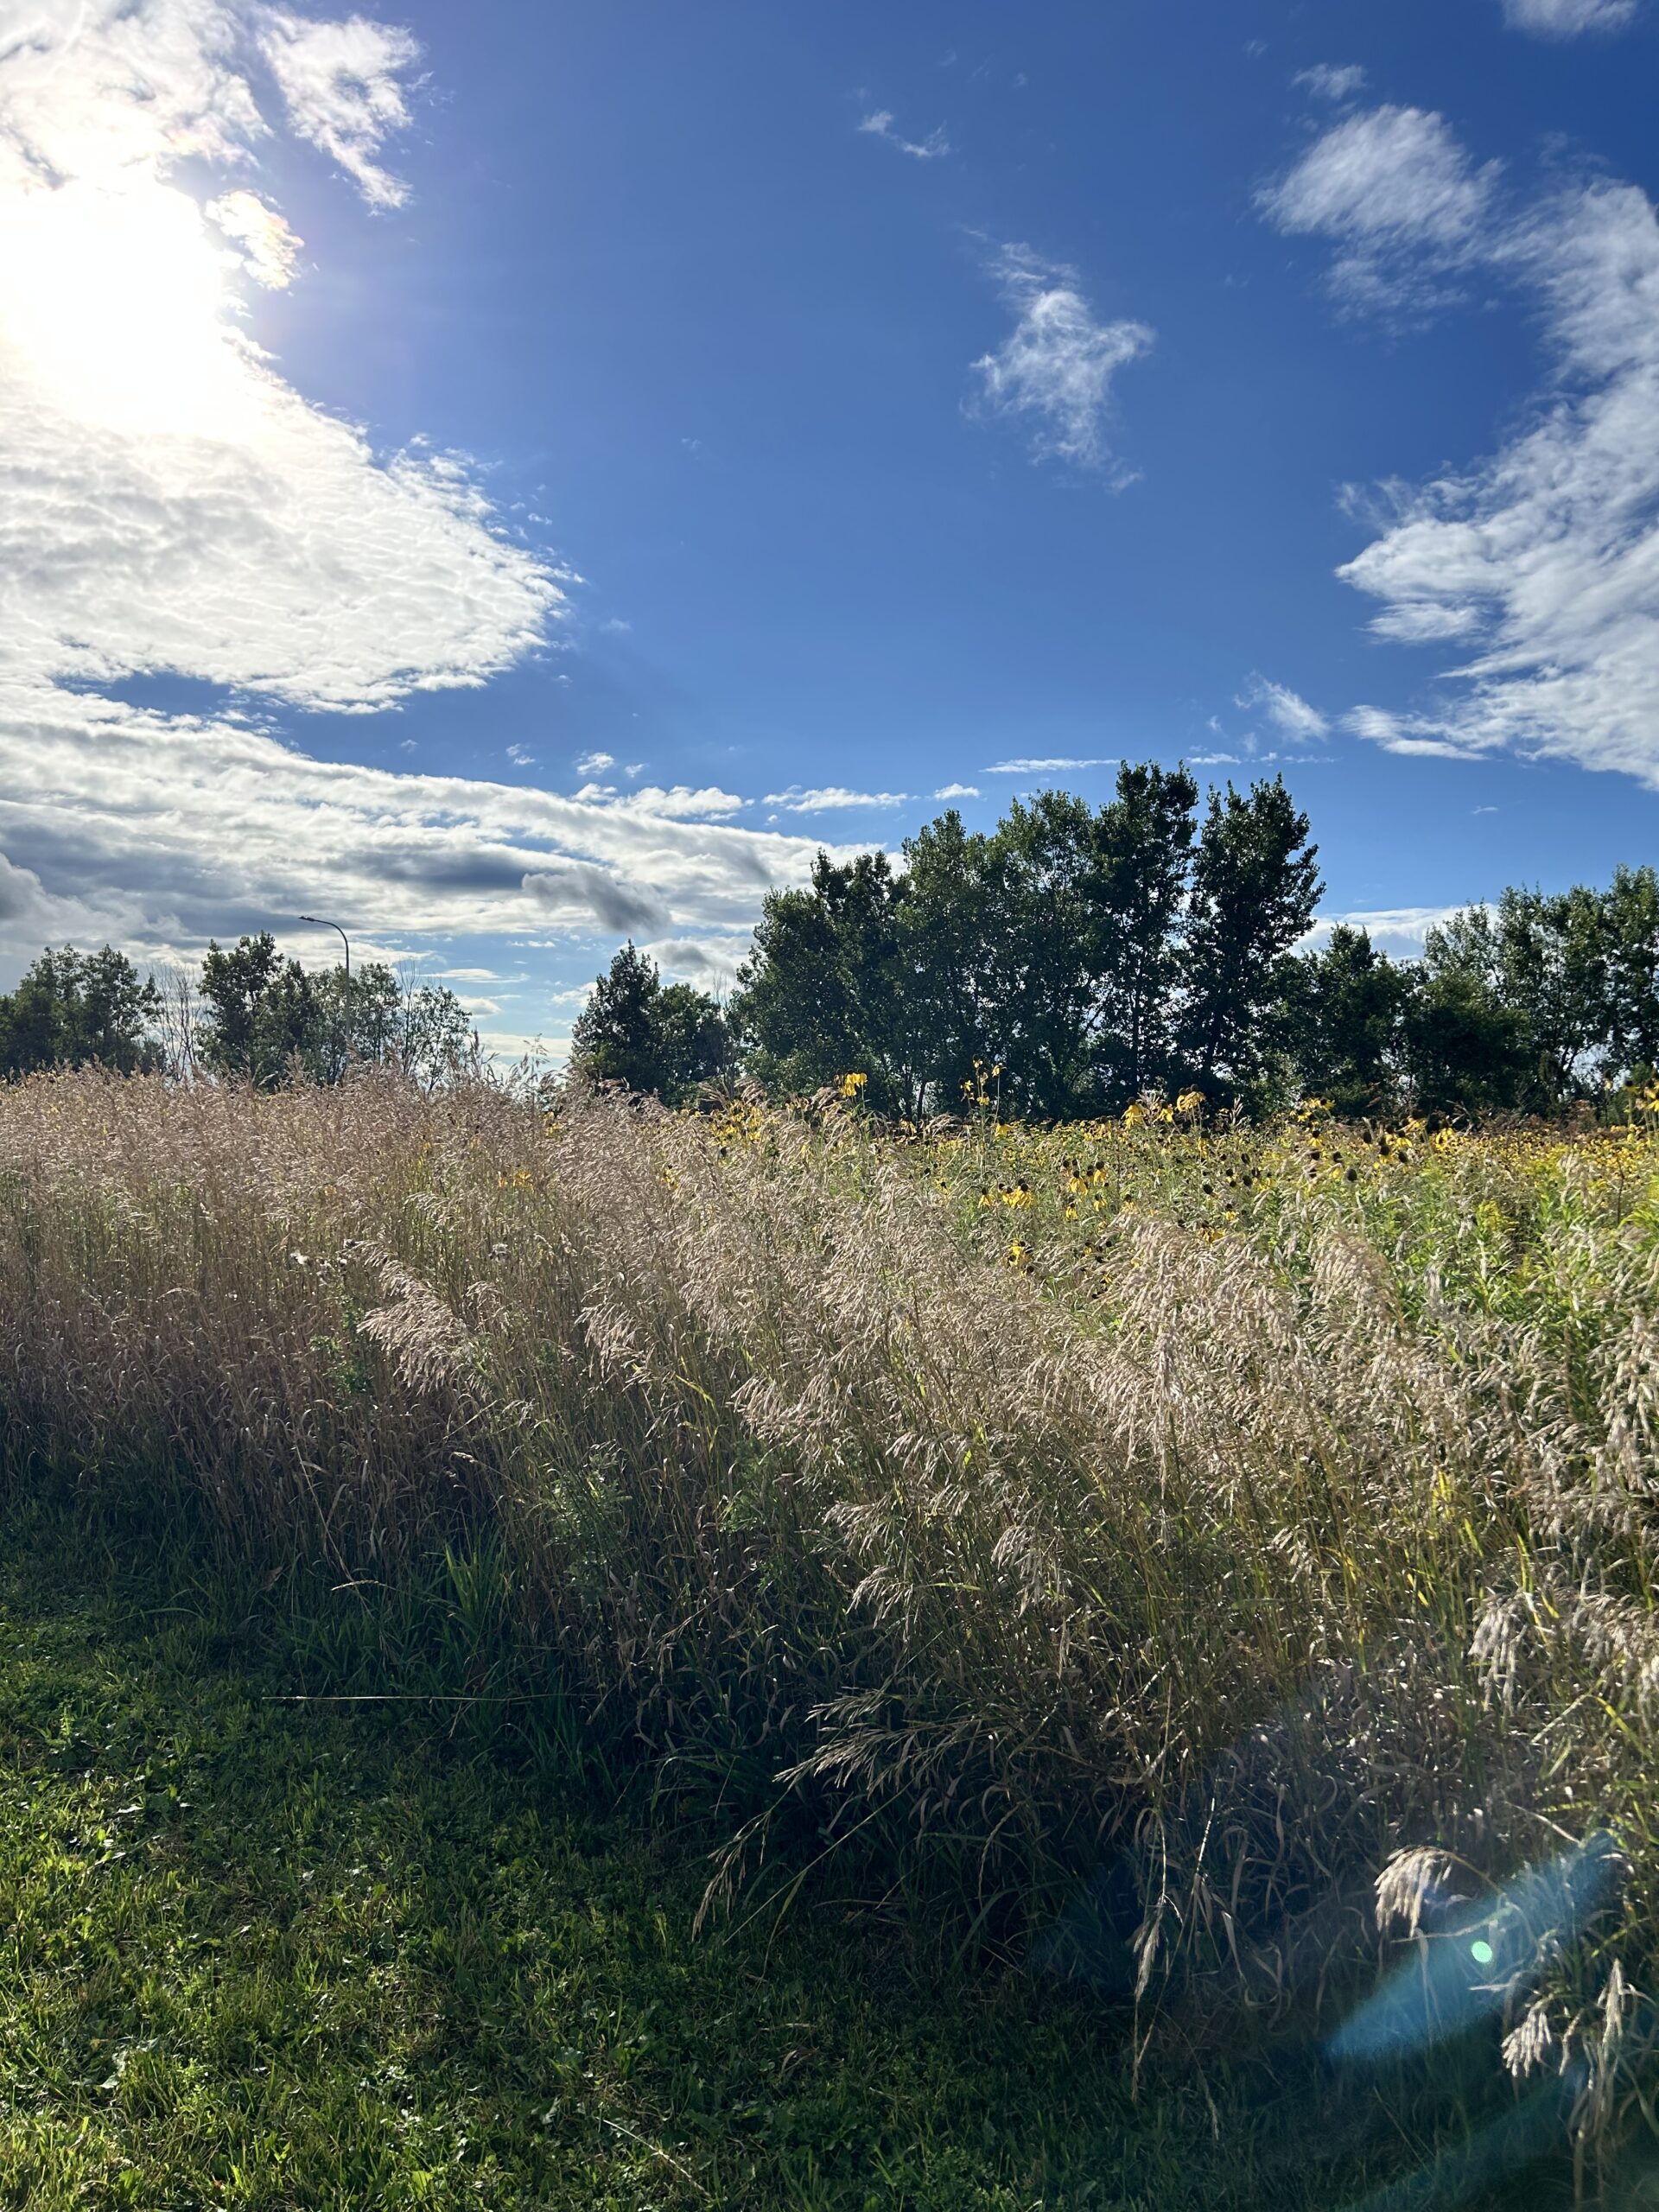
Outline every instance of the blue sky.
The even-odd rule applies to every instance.
[[[1522,880],[1557,886],[1652,857],[1659,763],[1659,260],[1655,0],[892,5],[494,0],[329,17],[227,0],[59,1],[0,48],[0,191],[21,217],[0,250],[0,941],[12,971],[46,938],[111,936],[143,957],[187,962],[209,935],[270,925],[308,959],[330,956],[297,911],[337,912],[362,944],[453,976],[502,1050],[566,1032],[583,985],[628,931],[699,982],[728,976],[766,882],[799,880],[817,844],[897,843],[955,788],[975,823],[1046,780],[1105,797],[1119,756],[1185,759],[1217,780],[1281,770],[1314,820],[1332,913],[1375,914],[1386,942],[1408,950],[1430,914]]]

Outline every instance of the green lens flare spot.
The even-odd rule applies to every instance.
[[[1487,1942],[1478,1939],[1471,1942],[1470,1948],[1471,1956],[1478,1965],[1484,1967],[1491,1963],[1495,1956],[1493,1947]]]

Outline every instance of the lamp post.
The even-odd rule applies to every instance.
[[[351,966],[350,940],[344,927],[336,922],[308,914],[301,914],[296,918],[304,923],[332,929],[340,935],[345,951],[343,1005],[345,1033],[345,1058],[348,1065],[353,1056],[350,999]]]

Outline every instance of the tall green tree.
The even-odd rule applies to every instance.
[[[868,1077],[868,1098],[879,1110],[913,1117],[921,1111],[929,1081],[930,1055],[916,1020],[914,944],[900,924],[907,892],[882,853],[863,854],[844,865],[819,852],[808,887],[767,893],[750,956],[741,968],[728,1015],[751,1070],[767,1087],[790,1095],[808,1094],[853,1071]]]
[[[1529,1064],[1524,1102],[1547,1113],[1595,1090],[1605,1060],[1610,1025],[1604,899],[1585,886],[1561,893],[1547,895],[1535,889],[1507,888],[1499,899],[1496,924],[1496,982],[1498,997],[1522,1023]]]
[[[952,808],[905,842],[904,894],[897,906],[898,968],[920,1088],[928,1107],[949,1111],[959,1103],[963,1087],[973,1084],[975,1063],[988,1065],[1003,1057],[1007,1039],[991,956],[991,941],[1001,926],[1003,855],[994,838],[965,830],[960,813]]]
[[[388,963],[365,961],[352,968],[348,982],[342,964],[313,979],[317,1001],[321,1075],[337,1080],[351,1064],[396,1065],[423,1084],[432,1084],[471,1061],[471,1016],[455,995],[444,985],[422,983],[411,971],[401,975]]]
[[[1504,967],[1496,918],[1485,907],[1463,910],[1428,933],[1405,1015],[1407,1057],[1414,1101],[1424,1110],[1484,1112],[1514,1108],[1522,1102],[1529,1070],[1529,1035],[1525,1016],[1503,995]]]
[[[201,968],[200,993],[204,1011],[200,1039],[201,1062],[211,1074],[245,1078],[262,1089],[280,1088],[296,1071],[316,1080],[327,1072],[330,1040],[323,1005],[317,988],[296,959],[280,957],[269,931],[242,938],[229,950],[211,940]]]
[[[1109,1060],[1104,982],[1112,953],[1107,861],[1096,819],[1085,800],[1051,790],[1013,804],[994,837],[999,908],[987,918],[986,958],[990,995],[1010,1091],[1027,1113],[1047,1118],[1071,1117],[1091,1110],[1103,1096],[1103,1063]]]
[[[1134,1098],[1166,1080],[1174,1046],[1174,993],[1180,969],[1184,909],[1191,868],[1198,787],[1185,769],[1122,763],[1119,768],[1114,799],[1099,815],[1096,835],[1102,863],[1103,1030],[1112,1040],[1113,1104]]]
[[[570,1069],[579,1081],[620,1083],[632,1091],[657,1094],[670,1107],[686,1103],[699,1085],[717,1077],[729,1063],[729,1038],[721,1008],[712,997],[683,982],[664,986],[657,964],[629,942],[619,950],[606,973],[600,977],[572,1033]]]
[[[1224,795],[1212,791],[1192,873],[1182,960],[1184,994],[1178,1041],[1190,1077],[1209,1096],[1249,1102],[1260,1097],[1287,1041],[1287,1011],[1294,979],[1287,964],[1294,944],[1307,932],[1322,887],[1308,823],[1278,777],[1241,795],[1230,782]]]
[[[1323,949],[1301,956],[1294,963],[1287,1011],[1291,1053],[1302,1090],[1329,1100],[1344,1115],[1364,1115],[1389,1110],[1400,1098],[1405,1076],[1406,1014],[1414,990],[1411,972],[1374,947],[1366,931],[1338,925]]]
[[[1612,1071],[1619,1076],[1648,1075],[1659,1069],[1659,877],[1652,866],[1618,868],[1602,902],[1606,1048]]]
[[[71,945],[44,950],[26,970],[14,991],[0,997],[0,1073],[20,1074],[36,1069],[94,1063],[125,1074],[154,1070],[161,1066],[161,1048],[155,1033],[162,1012],[161,1001],[153,978],[141,979],[129,957],[107,944],[96,952],[82,953]]]

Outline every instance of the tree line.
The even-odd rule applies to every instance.
[[[97,1064],[120,1072],[239,1078],[270,1090],[299,1080],[334,1082],[353,1065],[396,1062],[423,1080],[434,1081],[475,1056],[471,1016],[453,992],[372,962],[314,973],[279,954],[272,935],[264,931],[224,949],[211,940],[197,977],[182,971],[142,976],[128,957],[107,944],[94,953],[49,947],[35,960],[11,993],[0,995],[0,1075],[18,1076],[40,1068]]]
[[[1550,894],[1516,887],[1429,931],[1421,960],[1394,960],[1363,929],[1338,925],[1319,947],[1306,944],[1322,888],[1308,822],[1279,779],[1200,795],[1186,770],[1126,763],[1105,805],[1054,791],[1014,804],[992,831],[969,832],[953,809],[906,841],[899,868],[879,852],[840,863],[820,853],[806,887],[769,893],[736,989],[724,1004],[684,983],[664,985],[650,957],[627,944],[597,982],[573,1036],[572,1070],[683,1103],[704,1084],[744,1072],[779,1095],[809,1094],[856,1074],[871,1108],[911,1119],[992,1093],[1011,1112],[1050,1120],[1118,1112],[1135,1098],[1199,1090],[1211,1105],[1259,1113],[1313,1095],[1346,1113],[1563,1113],[1659,1067],[1659,880],[1651,868],[1618,868],[1610,887]]]
[[[899,866],[878,851],[842,863],[820,852],[806,887],[768,893],[736,989],[724,1003],[686,982],[665,983],[651,957],[628,943],[598,980],[572,1036],[571,1073],[683,1103],[742,1075],[779,1096],[809,1095],[852,1077],[874,1111],[914,1119],[985,1097],[1022,1116],[1058,1120],[1122,1111],[1133,1099],[1200,1090],[1209,1104],[1259,1113],[1313,1095],[1346,1113],[1563,1113],[1659,1070],[1659,879],[1652,867],[1619,868],[1610,885],[1551,894],[1516,887],[1429,931],[1421,960],[1393,960],[1362,929],[1338,925],[1317,948],[1306,944],[1322,887],[1308,821],[1278,779],[1201,795],[1190,773],[1126,763],[1103,806],[1056,790],[1014,804],[991,831],[970,833],[951,809],[906,840]],[[0,1075],[94,1062],[119,1071],[243,1078],[260,1087],[337,1079],[353,1065],[395,1062],[429,1082],[476,1058],[470,1014],[451,991],[375,963],[307,972],[267,932],[209,947],[198,975],[142,976],[120,951],[47,949],[0,1002]]]

